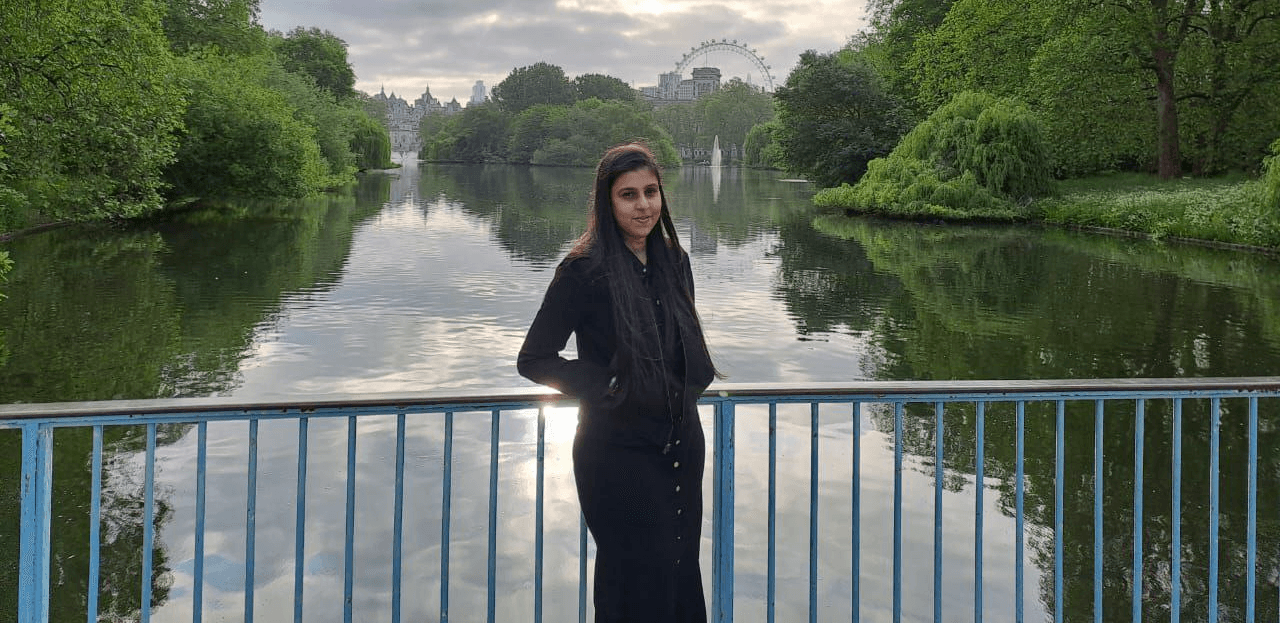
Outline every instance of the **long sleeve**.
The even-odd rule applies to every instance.
[[[610,375],[606,361],[593,361],[587,358],[588,353],[583,344],[584,324],[591,320],[590,316],[608,308],[592,298],[599,298],[600,292],[591,292],[581,277],[566,262],[559,267],[546,293],[517,357],[517,369],[521,375],[537,383],[546,385],[579,399],[598,400],[607,393]],[[579,358],[570,360],[561,356],[570,334],[578,332]]]

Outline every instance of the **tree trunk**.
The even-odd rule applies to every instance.
[[[1172,179],[1181,175],[1181,161],[1178,112],[1174,80],[1174,66],[1175,52],[1163,47],[1157,47],[1153,52],[1156,77],[1158,137],[1157,155],[1158,165],[1158,174],[1161,179]]]

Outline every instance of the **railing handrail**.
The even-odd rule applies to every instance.
[[[1280,376],[1249,377],[981,380],[872,381],[779,383],[715,383],[704,393],[703,400],[751,400],[759,397],[806,399],[825,397],[844,399],[865,398],[868,402],[891,400],[907,394],[930,400],[948,398],[955,400],[1009,400],[1045,394],[1087,394],[1138,395],[1146,393],[1200,391],[1208,397],[1215,393],[1280,392]],[[308,412],[335,409],[364,409],[417,410],[448,405],[452,410],[484,410],[493,405],[527,404],[531,406],[574,402],[551,388],[527,387],[380,394],[331,394],[319,399],[289,398],[248,401],[233,397],[213,397],[42,403],[21,403],[0,405],[0,420],[79,418],[105,416],[252,411]]]

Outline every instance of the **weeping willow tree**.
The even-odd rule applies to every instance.
[[[817,193],[815,203],[822,207],[911,218],[939,218],[951,220],[1019,220],[1027,217],[1025,205],[1032,199],[1052,192],[1051,162],[1040,124],[1025,106],[1017,101],[982,93],[965,92],[958,95],[909,132],[887,157],[870,161],[866,175],[854,186],[845,185]]]
[[[1280,140],[1276,140],[1270,147],[1271,155],[1263,160],[1262,195],[1264,206],[1270,209],[1280,211]]]

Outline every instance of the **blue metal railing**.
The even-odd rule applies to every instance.
[[[944,579],[962,572],[945,563],[947,475],[973,478],[972,601],[975,622],[994,606],[1018,621],[1025,620],[1026,495],[1035,496],[1032,512],[1054,541],[1039,569],[1053,577],[1040,601],[1056,622],[1075,618],[1065,611],[1064,546],[1089,550],[1089,560],[1071,567],[1091,569],[1091,603],[1072,605],[1071,613],[1089,612],[1096,622],[1116,618],[1103,613],[1107,564],[1104,513],[1107,492],[1115,496],[1103,450],[1116,435],[1108,426],[1132,411],[1132,557],[1121,575],[1130,578],[1131,620],[1138,621],[1154,606],[1178,622],[1184,611],[1184,589],[1196,592],[1194,619],[1220,620],[1219,583],[1221,431],[1226,401],[1245,406],[1245,587],[1243,600],[1231,602],[1228,615],[1244,621],[1279,620],[1280,593],[1258,600],[1257,579],[1280,573],[1280,552],[1267,552],[1277,570],[1258,569],[1259,406],[1266,405],[1267,431],[1280,429],[1280,378],[968,382],[872,382],[831,385],[721,385],[706,394],[701,403],[711,411],[711,587],[709,605],[713,621],[732,621],[735,599],[735,428],[760,424],[756,409],[767,409],[768,463],[766,572],[763,605],[768,622],[777,618],[778,409],[792,405],[809,405],[808,618],[814,622],[826,604],[820,597],[820,557],[843,538],[820,534],[820,511],[836,508],[821,495],[823,461],[819,457],[823,409],[846,404],[851,409],[850,566],[846,580],[852,621],[859,621],[863,602],[864,513],[864,416],[892,445],[892,619],[903,620],[904,599],[932,598],[932,619],[938,621],[948,609]],[[157,427],[177,424],[194,428],[196,453],[191,619],[202,620],[205,588],[208,424],[240,421],[247,423],[243,605],[245,621],[254,619],[260,421],[297,421],[297,473],[292,610],[295,621],[303,621],[310,422],[327,418],[346,422],[342,606],[344,622],[353,620],[355,541],[362,527],[357,520],[357,463],[358,422],[370,416],[395,416],[395,437],[389,596],[392,622],[401,620],[405,532],[425,526],[405,526],[406,420],[427,413],[443,415],[439,585],[440,621],[450,620],[450,559],[454,414],[487,414],[490,418],[485,601],[488,622],[497,617],[500,423],[516,412],[537,412],[532,619],[543,620],[544,499],[547,407],[569,404],[557,395],[531,391],[241,404],[224,398],[0,406],[0,429],[18,429],[21,435],[18,621],[49,621],[55,430],[91,428],[88,574],[84,598],[86,621],[97,621],[102,574],[101,561],[104,427],[145,426],[139,617],[149,621],[154,589]],[[1208,533],[1194,536],[1207,544],[1205,584],[1185,583],[1183,564],[1183,415],[1189,404],[1206,413],[1208,438],[1194,438],[1208,447]],[[904,585],[904,478],[908,456],[925,467],[932,458],[932,585]],[[1013,600],[1003,605],[984,598],[986,488],[1013,495]],[[1144,498],[1152,489],[1171,489],[1170,542],[1151,543],[1145,537]],[[1171,427],[1169,479],[1146,477],[1147,420]],[[1091,526],[1093,546],[1065,541],[1065,498],[1090,495]],[[1092,491],[1067,491],[1067,438],[1092,442],[1092,453],[1082,469],[1092,480]],[[587,620],[588,544],[585,526],[578,522],[578,618]],[[991,418],[1014,429],[1012,467],[1003,446],[986,442]],[[1167,603],[1153,604],[1152,568],[1168,569]],[[1124,514],[1126,502],[1113,496],[1109,509]],[[1047,417],[1029,430],[1025,422],[1040,412]],[[994,475],[1007,477],[996,487],[985,483]],[[953,433],[967,443],[947,445]],[[1266,468],[1280,472],[1273,456]],[[1028,484],[1027,459],[1035,463]],[[1090,424],[1093,435],[1076,435]],[[1268,544],[1280,550],[1280,536]]]

